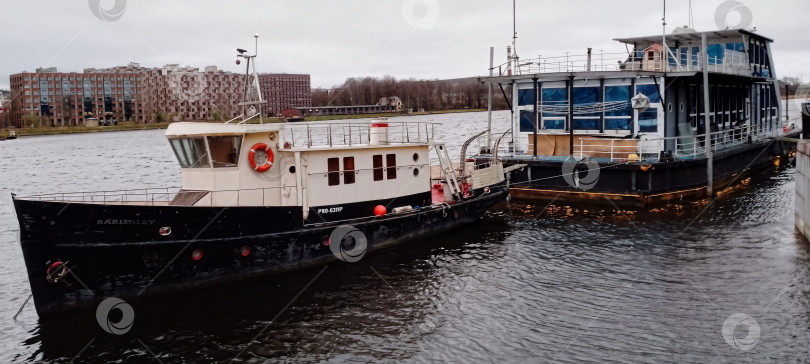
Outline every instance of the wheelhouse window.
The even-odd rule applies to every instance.
[[[328,166],[328,186],[340,185],[340,158],[328,158],[327,162]]]
[[[171,139],[170,144],[182,168],[206,168],[210,167],[209,157],[204,138],[200,137],[196,138]]]
[[[396,179],[396,154],[387,154],[386,157],[386,165],[387,179]]]
[[[210,150],[212,162],[215,168],[224,167],[236,167],[238,163],[238,159],[241,145],[242,137],[240,136],[208,136],[208,145]]]

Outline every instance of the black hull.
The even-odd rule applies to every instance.
[[[289,271],[324,264],[339,260],[326,243],[337,227],[349,225],[363,233],[367,239],[367,253],[449,230],[477,220],[491,207],[506,198],[506,187],[496,187],[491,193],[462,201],[449,207],[433,206],[407,213],[307,225],[302,221],[300,208],[272,207],[198,207],[110,205],[14,200],[20,225],[21,244],[36,309],[40,316],[46,316],[81,307],[93,308],[96,303],[108,297],[123,298],[151,295],[261,275]],[[46,280],[47,265],[57,261],[67,262],[70,272],[58,282],[52,284]],[[172,227],[171,235],[159,235],[160,227]],[[191,258],[195,249],[203,253],[199,261]],[[245,246],[250,248],[249,254],[243,255]]]
[[[599,162],[599,177],[595,185],[586,190],[574,188],[563,177],[563,161],[549,161],[507,157],[502,159],[505,167],[517,164],[527,164],[525,168],[512,172],[510,193],[515,200],[552,200],[563,203],[570,203],[616,205],[624,207],[649,207],[677,201],[699,199],[706,197],[707,177],[707,159],[703,158],[688,160],[662,161],[648,164],[640,163]],[[795,143],[784,141],[775,140],[755,142],[732,150],[714,153],[713,161],[713,188],[715,192],[725,188],[751,174],[775,164],[778,159],[786,156],[795,149]],[[583,170],[580,175],[584,177],[588,174]]]

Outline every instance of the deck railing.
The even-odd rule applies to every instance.
[[[660,57],[656,59],[646,59],[624,53],[606,53],[592,54],[589,61],[588,54],[567,54],[563,56],[545,57],[540,57],[533,59],[521,60],[516,69],[516,74],[533,74],[592,71],[648,71],[667,72],[690,71],[702,71],[701,64],[697,55],[676,55],[676,59]],[[751,68],[748,56],[745,52],[726,50],[722,57],[715,56],[708,59],[708,70],[712,72],[737,74],[742,73],[748,74]]]
[[[389,122],[384,119],[367,123],[334,122],[318,123],[306,123],[299,125],[287,125],[282,131],[282,143],[285,147],[300,148],[311,148],[341,146],[349,146],[375,144],[404,144],[417,143],[422,144],[434,142],[435,126],[439,123],[425,122]]]
[[[706,133],[692,136],[682,136],[644,139],[613,139],[591,138],[578,138],[579,142],[575,144],[575,150],[574,155],[581,158],[585,156],[608,158],[612,161],[626,160],[629,154],[635,154],[644,160],[658,161],[661,156],[661,152],[666,145],[674,143],[673,157],[677,159],[686,159],[700,157],[705,155],[705,141]],[[720,151],[761,139],[776,137],[787,132],[781,126],[754,125],[718,131],[710,133],[712,152]],[[633,140],[637,141],[636,145],[630,146],[626,144],[628,140]]]
[[[81,203],[119,205],[140,205],[144,206],[167,205],[173,200],[180,190],[177,186],[166,188],[156,188],[110,191],[68,192],[15,197],[21,200],[51,201],[56,202]],[[281,193],[289,193],[296,187],[292,186],[276,186],[264,188],[221,190],[198,190],[209,193],[201,199],[209,201],[203,206],[257,206],[257,191],[261,191],[261,206],[266,206],[271,199],[279,199]],[[217,203],[226,199],[227,203]],[[251,203],[242,205],[246,200]]]
[[[123,204],[136,202],[155,205],[154,204],[167,203],[172,200],[180,189],[179,187],[167,187],[165,188],[152,188],[125,190],[107,191],[67,192],[24,196],[17,197],[17,199],[28,200],[47,201],[93,203],[111,204],[118,203]]]

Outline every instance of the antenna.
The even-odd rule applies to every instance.
[[[666,0],[663,0],[663,6],[662,29],[662,69],[664,69],[668,63],[668,55],[669,51],[668,47],[666,43]]]
[[[510,56],[512,64],[511,68],[515,73],[517,71],[518,61],[519,58],[516,51],[516,41],[517,37],[516,26],[516,0],[513,0],[513,33],[512,54]]]
[[[689,28],[695,29],[694,28],[694,23],[692,6],[692,2],[693,1],[689,0]]]

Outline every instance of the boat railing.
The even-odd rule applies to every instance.
[[[75,203],[135,205],[153,206],[158,205],[167,205],[171,203],[180,190],[179,186],[178,187],[156,188],[110,191],[68,192],[15,197],[21,200],[30,200]],[[256,206],[258,201],[258,191],[261,192],[261,206],[267,206],[268,201],[278,199],[282,193],[289,193],[295,188],[291,186],[272,186],[274,187],[243,189],[208,190],[192,190],[209,193],[200,199],[208,202],[201,204],[196,202],[193,206]],[[243,205],[245,201],[251,202]]]
[[[145,203],[153,205],[158,204],[165,204],[171,201],[180,189],[179,187],[167,187],[165,188],[150,188],[126,190],[102,191],[72,192],[68,192],[54,193],[17,197],[18,199],[29,200],[63,202],[82,203],[119,203],[123,204],[136,202],[141,203]]]
[[[427,122],[389,122],[384,119],[365,123],[333,122],[306,123],[302,125],[286,125],[282,132],[282,142],[285,147],[300,148],[306,149],[311,148],[341,146],[370,145],[403,144],[425,144],[434,142],[435,126],[439,123]]]
[[[619,53],[602,53],[589,55],[585,54],[567,54],[563,56],[543,57],[521,61],[516,68],[516,74],[531,74],[600,71],[643,71],[666,72],[693,71],[702,71],[699,55],[676,55],[675,60],[670,56],[668,60],[660,56],[655,59],[650,59],[629,54],[625,52]],[[712,56],[708,58],[708,70],[712,72],[738,74],[748,74],[751,68],[748,56],[745,52],[726,50],[722,56]]]

